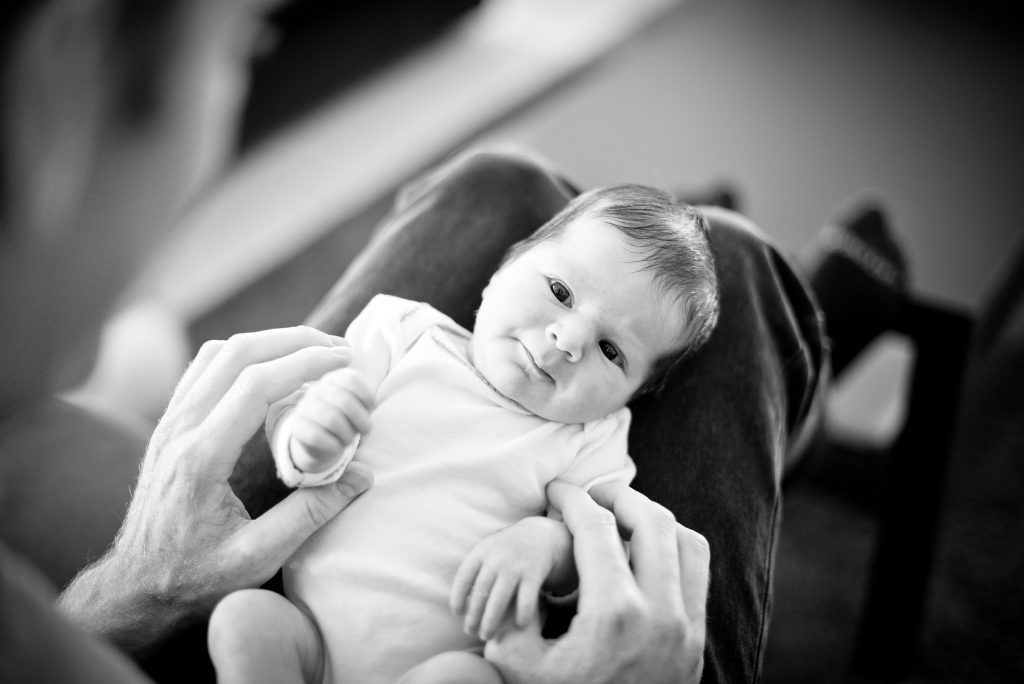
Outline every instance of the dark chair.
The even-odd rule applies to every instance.
[[[886,453],[877,532],[867,592],[860,620],[850,671],[857,677],[877,681],[898,681],[909,677],[915,668],[948,461],[950,454],[974,319],[963,310],[912,297],[903,304],[893,331],[907,338],[914,348],[915,356],[905,421],[900,433]]]

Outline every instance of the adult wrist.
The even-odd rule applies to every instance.
[[[196,612],[185,602],[167,592],[155,591],[140,581],[132,563],[123,561],[113,551],[79,573],[57,598],[57,609],[73,623],[110,643],[135,658],[144,656],[175,632],[197,620]]]

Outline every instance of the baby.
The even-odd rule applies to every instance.
[[[571,594],[575,580],[569,531],[546,511],[545,487],[556,478],[583,487],[627,487],[636,471],[627,453],[630,399],[657,389],[671,367],[706,342],[718,317],[717,279],[703,216],[657,189],[626,184],[586,192],[528,238],[512,247],[484,290],[472,334],[428,305],[379,294],[355,319],[345,334],[353,349],[352,366],[328,374],[271,410],[266,426],[280,477],[291,486],[314,486],[336,480],[353,456],[374,470],[374,486],[316,534],[283,567],[286,596],[262,590],[237,591],[219,604],[210,622],[210,650],[221,682],[351,682],[502,681],[482,655],[482,646],[507,618],[524,625],[538,616],[540,593]]]

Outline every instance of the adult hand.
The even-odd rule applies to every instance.
[[[581,489],[557,481],[548,486],[549,502],[561,510],[573,538],[575,559],[580,582],[577,614],[566,633],[556,640],[543,639],[539,619],[522,630],[508,620],[496,638],[486,644],[485,656],[498,668],[507,684],[542,682],[546,684],[699,682],[702,673],[705,636],[705,606],[708,588],[710,553],[704,537],[679,525],[666,509],[631,489],[620,488],[614,496],[611,489],[594,488],[594,499]],[[626,556],[618,530],[622,529],[630,542],[630,558]]]
[[[344,340],[304,326],[237,335],[225,342],[207,342],[185,373],[150,441],[122,528],[108,554],[77,576],[59,598],[59,607],[72,620],[138,656],[176,630],[209,615],[217,601],[232,590],[257,586],[267,581],[308,536],[333,517],[372,484],[372,473],[355,463],[335,485],[298,490],[253,521],[227,482],[244,444],[263,425],[270,404],[291,394],[304,383],[351,362],[351,351]]]

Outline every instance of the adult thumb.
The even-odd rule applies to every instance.
[[[542,623],[539,615],[535,612],[530,622],[524,627],[520,627],[511,619],[506,619],[498,631],[497,635],[485,644],[484,655],[501,673],[504,681],[511,683],[537,681],[536,674],[552,646],[552,642],[542,636]]]
[[[298,489],[249,524],[247,532],[260,541],[276,568],[290,557],[307,538],[338,514],[372,485],[374,472],[364,464],[352,462],[337,482],[325,485]]]

